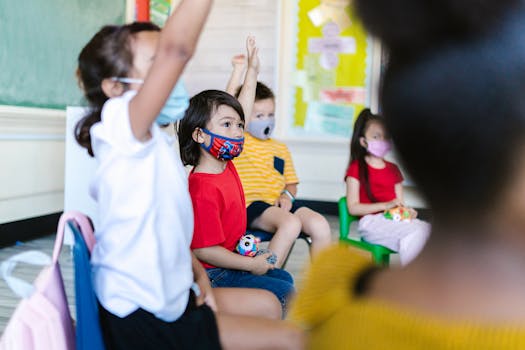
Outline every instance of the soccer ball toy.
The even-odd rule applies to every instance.
[[[236,248],[237,252],[242,255],[247,256],[253,257],[257,254],[258,246],[260,239],[251,234],[247,234],[247,235],[242,236]]]

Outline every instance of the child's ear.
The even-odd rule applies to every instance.
[[[113,80],[109,78],[107,78],[102,81],[101,86],[102,89],[105,95],[110,98],[117,97],[123,94],[124,93],[124,89],[123,84],[117,81]]]
[[[364,137],[360,137],[359,139],[360,145],[366,149],[367,149],[367,143]]]
[[[200,128],[195,128],[192,134],[192,137],[195,142],[201,144],[205,143],[205,140],[202,132]]]

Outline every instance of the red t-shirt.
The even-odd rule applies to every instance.
[[[378,202],[387,202],[396,199],[395,189],[395,185],[403,181],[403,177],[398,167],[391,162],[385,161],[385,167],[381,169],[374,168],[368,165],[368,169],[370,188],[372,194]],[[354,178],[360,181],[359,174],[359,166],[358,161],[353,160],[347,170],[345,178],[349,176]],[[364,184],[360,184],[359,195],[359,199],[360,203],[372,203],[366,192]]]
[[[191,249],[201,248],[219,245],[231,251],[234,250],[240,238],[245,232],[247,223],[244,193],[241,183],[233,162],[228,161],[225,169],[222,174],[191,173],[189,177],[189,189],[192,200],[194,213],[194,231]],[[215,266],[201,262],[205,268],[211,268]]]

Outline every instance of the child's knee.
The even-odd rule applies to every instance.
[[[330,227],[328,222],[325,217],[320,214],[316,212],[314,212],[309,216],[308,221],[309,221],[307,226],[310,227],[310,231],[313,231],[309,234],[313,237],[321,238],[325,238],[330,237]]]
[[[257,303],[257,307],[260,308],[263,317],[273,319],[281,319],[282,315],[282,306],[280,301],[277,296],[269,291],[264,290],[260,290],[262,297],[258,299]]]
[[[302,227],[302,224],[299,218],[294,215],[291,214],[286,217],[286,219],[282,221],[278,227],[278,231],[297,237],[301,231]]]

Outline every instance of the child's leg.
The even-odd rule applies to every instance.
[[[269,319],[281,319],[282,313],[282,308],[280,302],[274,294],[267,290],[251,288],[214,288],[213,291],[219,312],[232,315],[261,317]]]
[[[210,281],[213,288],[222,287],[247,288],[254,288],[263,289],[272,292],[277,298],[282,306],[282,310],[285,310],[289,296],[294,293],[293,278],[287,271],[280,269],[269,270],[266,275],[255,275],[246,271],[235,270],[220,268],[213,268],[207,270]]]
[[[411,262],[421,251],[424,247],[427,240],[430,234],[430,225],[423,221],[415,219],[410,223],[410,227],[407,231],[406,235],[400,239],[399,244],[399,253],[400,257],[401,265],[404,266]]]
[[[301,207],[295,211],[294,215],[300,219],[302,226],[302,232],[308,234],[312,239],[311,254],[314,256],[323,249],[331,244],[331,232],[329,224],[324,216],[306,207]]]
[[[268,247],[271,251],[275,253],[277,257],[277,261],[275,265],[277,268],[281,268],[293,244],[301,232],[301,223],[298,217],[295,216],[291,213],[275,206],[270,206],[258,217],[252,222],[251,227],[274,233],[274,235]]]
[[[290,322],[286,321],[280,321],[256,318],[252,317],[226,315],[219,312],[216,316],[220,340],[222,347],[227,350],[232,349],[305,349],[305,340],[304,333],[297,327]]]

